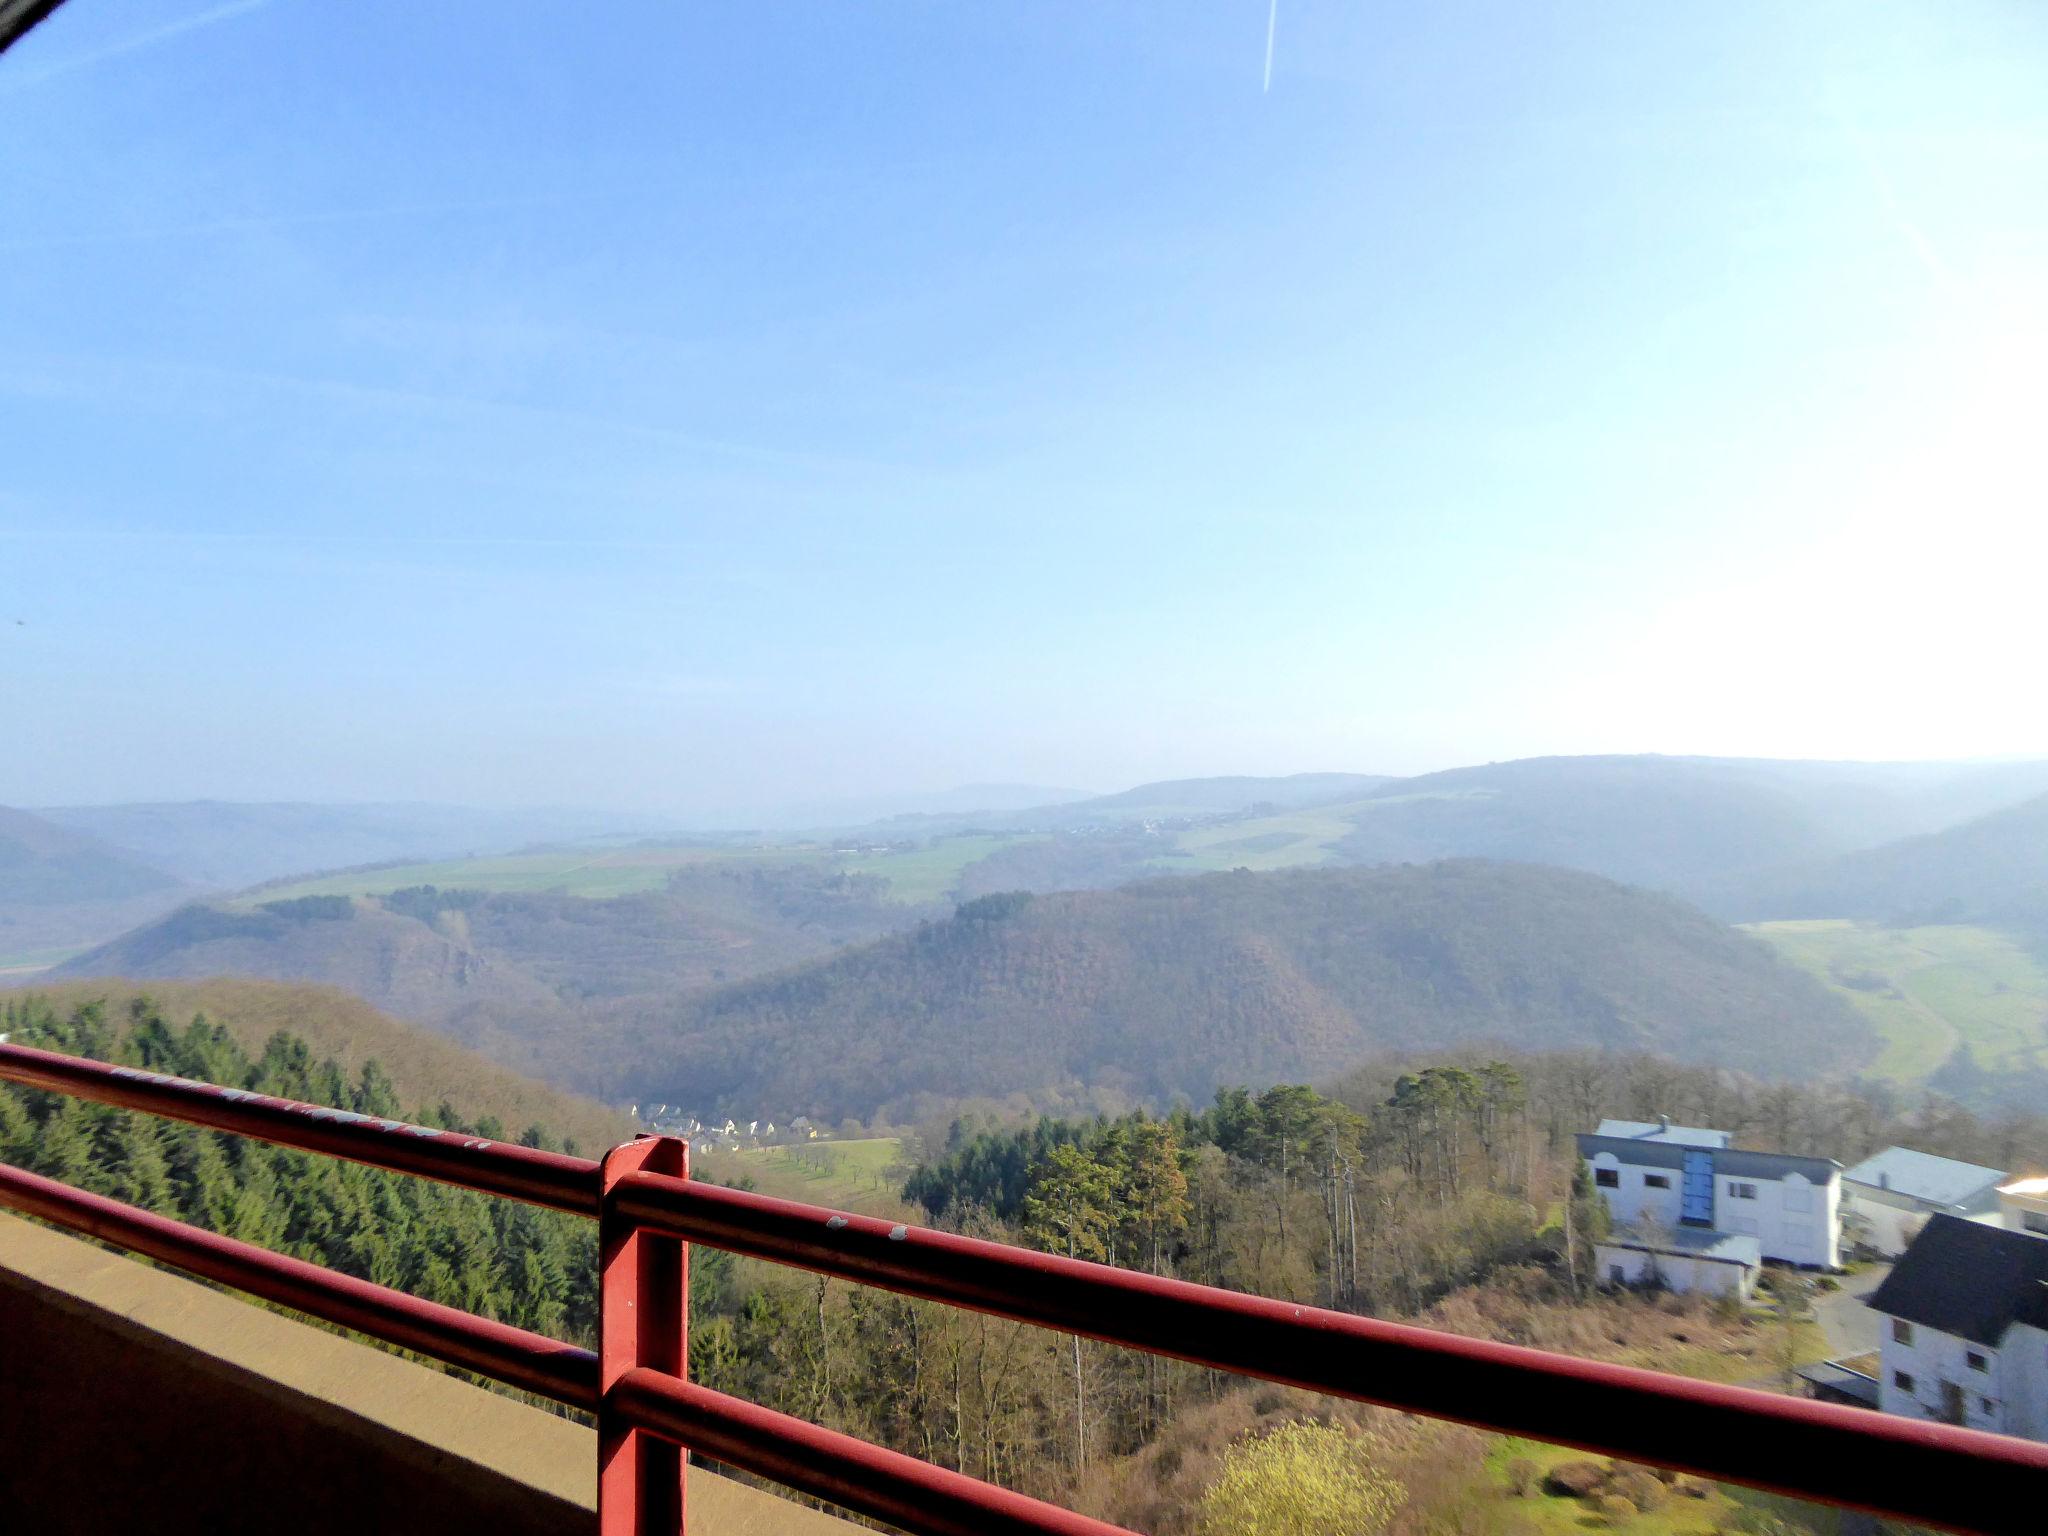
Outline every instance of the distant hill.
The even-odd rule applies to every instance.
[[[571,809],[501,810],[426,804],[247,803],[201,801],[48,808],[36,814],[53,823],[131,850],[194,885],[220,890],[235,890],[287,876],[391,861],[503,852],[531,844],[644,834],[652,829],[615,814]]]
[[[1941,831],[1819,860],[1787,865],[1732,883],[1709,895],[1714,907],[1737,919],[1862,918],[1902,924],[1981,923],[2037,929],[2048,914],[2048,794]]]
[[[47,959],[92,943],[158,915],[190,893],[175,876],[131,852],[28,812],[0,807],[0,970],[21,965],[47,963]]]
[[[888,901],[885,881],[810,868],[710,865],[676,872],[665,889],[594,901],[552,893],[494,893],[414,887],[373,898],[315,894],[245,906],[196,902],[63,964],[55,975],[195,979],[232,974],[339,986],[402,1018],[425,1023],[517,1070],[560,1082],[589,1083],[578,1063],[615,1015],[631,1013],[641,999],[672,1003],[677,997],[801,962],[914,921],[921,909]]]
[[[365,1061],[374,1057],[390,1077],[407,1112],[448,1100],[469,1121],[493,1114],[514,1132],[536,1122],[574,1138],[586,1155],[633,1134],[626,1116],[597,1102],[514,1073],[424,1029],[389,1016],[349,993],[330,987],[235,978],[189,982],[156,980],[145,982],[111,979],[37,982],[0,993],[0,1005],[36,997],[51,1000],[63,1013],[86,1002],[102,1001],[112,1017],[123,1015],[138,996],[154,1000],[167,1019],[181,1025],[197,1012],[225,1027],[244,1049],[259,1057],[269,1036],[281,1028],[301,1037],[320,1055],[334,1057],[353,1075]]]
[[[1019,813],[1009,825],[1042,829],[1037,841],[1005,844],[961,871],[956,889],[963,898],[1004,889],[1058,890],[1104,888],[1165,873],[1355,864],[1371,866],[1470,857],[1553,864],[1706,900],[1742,877],[1790,861],[1822,859],[1908,834],[1931,831],[2048,789],[2048,765],[1871,764],[1635,756],[1530,759],[1454,769],[1405,779],[1319,773],[1286,780],[1205,780],[1147,786],[1075,805]]]
[[[1807,857],[1823,857],[1948,824],[1962,815],[2006,803],[2032,781],[2048,789],[2048,764],[1983,768],[1968,765],[1823,763],[1637,756],[1533,759],[1434,773],[1387,786],[1345,812],[1356,831],[1336,845],[1340,857],[1362,864],[1450,856],[1508,858],[1590,870],[1618,880],[1691,894],[1735,874]]]
[[[1802,1073],[1861,1063],[1875,1052],[1875,1033],[1843,1002],[1761,944],[1672,899],[1556,869],[1461,861],[1412,868],[1228,874],[1150,881],[1105,892],[988,896],[953,916],[796,970],[721,989],[681,1005],[638,1030],[591,1087],[737,1111],[759,1103],[824,1118],[916,1115],[928,1101],[976,1096],[1070,1103],[1106,1096],[1206,1099],[1218,1083],[1327,1077],[1378,1051],[1492,1040],[1533,1048],[1592,1046],[1647,1050],[1767,1072]]]
[[[178,887],[178,878],[125,850],[46,818],[0,806],[0,905],[70,905],[86,902],[123,900]]]
[[[1294,809],[1357,797],[1394,781],[1385,775],[1311,772],[1277,777],[1234,776],[1162,781],[1042,810],[1045,822],[1123,819],[1239,811],[1253,808]]]

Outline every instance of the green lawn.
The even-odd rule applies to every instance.
[[[1532,1440],[1503,1436],[1492,1439],[1484,1464],[1488,1494],[1482,1506],[1494,1525],[1539,1533],[1543,1536],[1578,1536],[1587,1530],[1611,1530],[1630,1536],[1705,1536],[1718,1530],[1736,1511],[1737,1506],[1718,1485],[1711,1488],[1706,1499],[1673,1495],[1660,1506],[1618,1524],[1595,1512],[1589,1502],[1540,1492],[1540,1477],[1562,1462],[1587,1460],[1606,1461],[1583,1452]],[[1532,1461],[1538,1469],[1539,1490],[1517,1498],[1510,1490],[1507,1467],[1516,1460]]]
[[[1610,1531],[1629,1536],[1709,1536],[1727,1529],[1745,1508],[1768,1511],[1817,1536],[1839,1536],[1842,1523],[1841,1511],[1723,1484],[1707,1483],[1705,1498],[1673,1493],[1656,1507],[1619,1522],[1596,1513],[1589,1502],[1540,1492],[1540,1477],[1561,1462],[1608,1459],[1538,1441],[1504,1436],[1491,1438],[1484,1464],[1484,1492],[1477,1513],[1486,1523],[1481,1532],[1513,1532],[1517,1536],[1580,1536],[1587,1531]],[[1539,1489],[1524,1498],[1512,1494],[1507,1467],[1516,1460],[1532,1461],[1538,1469]]]
[[[820,1141],[785,1147],[750,1148],[734,1152],[706,1151],[692,1154],[697,1171],[722,1183],[734,1183],[744,1176],[763,1194],[863,1213],[892,1214],[901,1203],[902,1173],[893,1171],[903,1158],[900,1139],[891,1137]]]
[[[2028,952],[2003,934],[1979,927],[1955,925],[1891,928],[1842,919],[1751,924],[1751,929],[1863,1011],[1881,1033],[1885,1046],[1875,1068],[1880,1074],[1907,1081],[1921,1079],[1941,1066],[1958,1044],[1968,1044],[1983,1068],[2048,1064],[2048,975]]]

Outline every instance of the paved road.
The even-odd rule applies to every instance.
[[[1854,1274],[1841,1277],[1841,1290],[1815,1298],[1815,1314],[1826,1334],[1830,1358],[1841,1359],[1879,1350],[1883,1318],[1867,1306],[1866,1299],[1890,1271],[1890,1264],[1875,1264]]]

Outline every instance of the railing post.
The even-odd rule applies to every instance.
[[[600,1281],[599,1536],[675,1536],[685,1528],[684,1452],[671,1443],[621,1424],[610,1406],[611,1388],[626,1371],[642,1367],[680,1378],[687,1375],[687,1245],[678,1239],[643,1230],[614,1211],[613,1186],[626,1174],[641,1171],[679,1177],[688,1176],[688,1144],[676,1137],[645,1136],[610,1149],[601,1164]]]

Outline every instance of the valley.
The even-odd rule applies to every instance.
[[[1934,1079],[1959,1051],[1967,1051],[1982,1070],[2025,1078],[2048,1066],[2048,967],[2018,939],[1993,929],[1966,925],[1888,926],[1842,919],[1764,922],[1749,927],[1871,1019],[1885,1043],[1873,1067],[1878,1074],[1908,1083]]]

